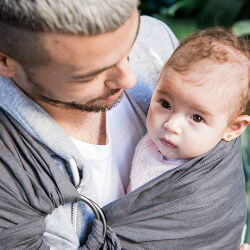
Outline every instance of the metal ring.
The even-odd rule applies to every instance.
[[[93,201],[86,197],[82,195],[81,196],[81,200],[87,204],[92,210],[96,218],[102,222],[103,226],[103,235],[104,239],[105,239],[107,231],[107,224],[105,216],[101,208]]]

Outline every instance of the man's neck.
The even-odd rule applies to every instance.
[[[100,112],[96,113],[92,112],[84,112],[76,110],[62,108],[53,106],[49,104],[43,102],[39,102],[39,105],[48,112],[51,117],[62,127],[67,135],[74,138],[87,143],[101,145],[106,145],[106,112]]]

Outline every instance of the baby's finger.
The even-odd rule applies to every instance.
[[[237,249],[240,250],[250,250],[250,245],[246,243],[242,245]]]

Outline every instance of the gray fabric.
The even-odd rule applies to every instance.
[[[105,241],[102,236],[102,225],[99,220],[94,220],[92,231],[83,250],[106,249],[229,249],[236,250],[240,243],[240,238],[246,217],[243,168],[241,163],[240,138],[229,142],[222,141],[208,153],[193,159],[179,167],[167,172],[120,199],[109,204],[103,208],[108,224],[108,229]],[[0,159],[0,204],[1,208],[0,219],[0,243],[1,249],[47,249],[46,243],[43,239],[45,216],[51,212],[60,205],[79,200],[79,194],[71,183],[66,179],[61,171],[57,168],[47,152],[12,118],[0,111],[0,139],[1,144]]]
[[[1,209],[0,216],[0,249],[48,249],[43,237],[45,229],[44,221],[46,216],[52,212],[58,206],[66,203],[79,200],[79,195],[73,185],[68,181],[49,155],[13,118],[6,116],[2,110],[0,110],[0,182],[0,205]]]
[[[222,249],[233,250],[237,249],[240,244],[242,230],[245,223],[246,215],[244,184],[244,175],[241,161],[240,144],[240,138],[228,143],[228,142],[221,141],[213,150],[203,155],[193,159],[153,180],[117,201],[103,207],[109,224],[117,235],[123,249],[199,249]]]

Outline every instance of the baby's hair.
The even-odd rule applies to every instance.
[[[239,97],[232,114],[232,119],[239,115],[245,114],[250,115],[249,99],[250,95],[250,56],[249,45],[246,40],[239,38],[230,31],[219,27],[199,31],[189,37],[180,43],[179,47],[178,47],[163,68],[169,67],[181,74],[189,70],[191,66],[200,61],[206,59],[211,60],[218,64],[222,64],[227,62],[232,63],[237,63],[241,69],[245,69],[247,73],[245,78],[237,83],[239,88]],[[241,79],[242,75],[238,78]]]

